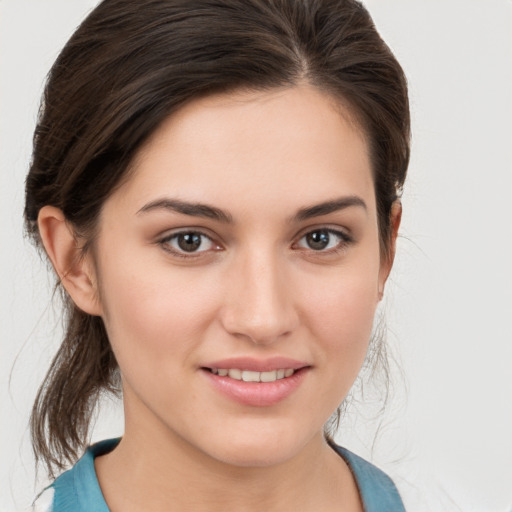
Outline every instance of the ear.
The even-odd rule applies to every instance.
[[[396,242],[401,221],[402,213],[402,206],[400,200],[397,200],[392,204],[390,217],[391,231],[391,235],[389,243],[389,249],[382,260],[379,275],[379,300],[382,300],[385,285],[393,265],[396,251]]]
[[[61,210],[52,206],[44,206],[40,211],[38,217],[38,226],[43,245],[62,284],[78,308],[89,314],[97,316],[101,315],[101,307],[98,296],[97,282],[90,254],[83,255],[74,231]]]

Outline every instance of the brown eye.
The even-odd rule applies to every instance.
[[[303,249],[309,249],[315,251],[326,251],[337,248],[351,241],[348,236],[341,232],[329,229],[317,229],[306,234],[300,239],[297,245]]]
[[[193,252],[199,249],[202,243],[202,236],[197,233],[187,233],[181,234],[181,233],[176,236],[177,243],[180,249],[187,252]]]
[[[176,253],[201,253],[212,249],[215,245],[209,237],[200,232],[190,231],[176,233],[162,240],[161,243],[170,251]]]
[[[324,229],[320,231],[315,231],[307,234],[305,238],[307,243],[308,247],[314,250],[322,250],[329,246],[330,239],[330,233]]]

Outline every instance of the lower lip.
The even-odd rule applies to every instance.
[[[305,367],[298,370],[291,376],[271,382],[248,382],[214,374],[204,368],[202,371],[216,389],[224,395],[238,403],[245,405],[261,407],[270,406],[274,405],[284,400],[294,392],[300,385],[304,379],[309,368]]]

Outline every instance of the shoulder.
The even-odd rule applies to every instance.
[[[405,512],[404,506],[398,491],[394,483],[390,477],[374,465],[346,449],[332,443],[331,446],[346,462],[355,478],[364,506],[365,512]]]
[[[85,453],[72,468],[62,474],[47,488],[37,497],[33,505],[32,512],[66,512],[70,511],[77,512],[109,512],[100,489],[95,469],[94,462],[95,457],[107,453],[115,448],[120,439],[113,439],[98,443],[88,448]]]

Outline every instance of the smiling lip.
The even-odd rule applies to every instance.
[[[285,399],[299,387],[311,367],[306,363],[283,357],[276,357],[262,360],[250,358],[233,358],[211,362],[201,368],[204,374],[215,389],[232,400],[244,405],[264,407],[276,404]],[[247,382],[212,373],[211,369],[236,369],[254,372],[270,372],[281,369],[289,369],[294,370],[294,375],[270,382]]]
[[[202,366],[206,368],[237,369],[261,372],[271,371],[279,369],[292,369],[296,370],[304,367],[311,366],[307,363],[289,358],[277,356],[263,360],[247,357],[240,357],[214,361]]]

